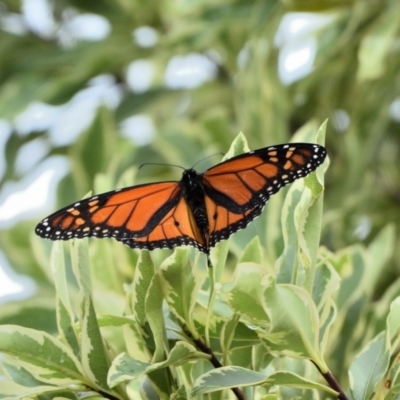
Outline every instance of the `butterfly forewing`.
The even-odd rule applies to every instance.
[[[314,170],[324,161],[326,154],[325,149],[319,145],[305,144],[301,144],[281,145],[258,150],[235,157],[207,170],[204,174],[204,184],[206,193],[216,202],[234,212],[241,213],[256,206],[264,206],[271,195],[277,192],[280,188],[293,181],[308,174]]]
[[[162,182],[136,186],[106,193],[86,199],[61,209],[39,223],[36,228],[36,233],[42,237],[54,240],[66,240],[76,237],[80,238],[88,236],[105,237],[114,237],[121,240],[128,237],[143,236],[150,233],[162,219],[179,201],[180,189],[178,182]]]

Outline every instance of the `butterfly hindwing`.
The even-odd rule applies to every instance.
[[[192,213],[184,198],[180,196],[179,203],[168,211],[168,212],[159,222],[155,228],[145,236],[137,237],[130,239],[118,239],[130,247],[135,248],[139,248],[151,250],[157,248],[173,248],[177,246],[190,245],[195,247],[202,251],[206,251],[206,244],[200,234]]]
[[[206,207],[209,226],[209,241],[208,246],[213,247],[218,242],[226,239],[238,230],[243,229],[253,220],[261,214],[263,207],[258,206],[236,214],[220,204],[218,204],[210,197],[206,196]]]

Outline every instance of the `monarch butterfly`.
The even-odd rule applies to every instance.
[[[157,248],[171,248],[184,245],[194,246],[208,256],[211,248],[218,242],[226,239],[235,232],[244,228],[259,215],[271,195],[279,191],[281,187],[311,173],[324,161],[326,154],[324,147],[314,144],[294,143],[273,146],[256,150],[234,157],[200,173],[192,169],[184,170],[181,181],[169,181],[145,184],[119,189],[85,199],[63,208],[41,221],[36,228],[36,234],[44,238],[55,240],[65,240],[90,236],[102,238],[111,237],[131,247],[151,250]]]

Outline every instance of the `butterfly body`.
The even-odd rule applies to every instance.
[[[208,244],[209,230],[209,225],[206,212],[205,195],[205,190],[202,181],[202,176],[196,171],[192,169],[188,169],[183,172],[182,178],[179,183],[182,190],[182,195],[186,201],[193,215],[195,223],[197,226],[203,242],[207,245]]]
[[[240,155],[216,165],[203,173],[199,173],[193,169],[184,170],[181,180],[153,183],[124,188],[98,195],[63,208],[46,218],[37,225],[36,232],[39,236],[54,240],[65,240],[90,236],[101,238],[111,237],[131,247],[151,250],[157,248],[171,248],[183,245],[193,246],[208,255],[210,250],[217,242],[227,239],[232,233],[244,228],[259,215],[271,195],[279,191],[281,187],[297,179],[305,176],[317,168],[325,159],[326,151],[322,146],[303,143],[295,143],[264,148]]]

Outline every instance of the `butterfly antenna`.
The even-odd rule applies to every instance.
[[[226,154],[222,152],[218,152],[201,159],[195,163],[192,167],[192,169],[198,164],[209,158],[213,157],[217,155],[221,155],[223,156]]]
[[[180,168],[184,170],[185,168],[181,166],[173,164],[161,163],[156,163],[148,162],[140,165],[138,169],[140,170],[143,166],[151,165],[156,166],[160,166],[175,167]]]

